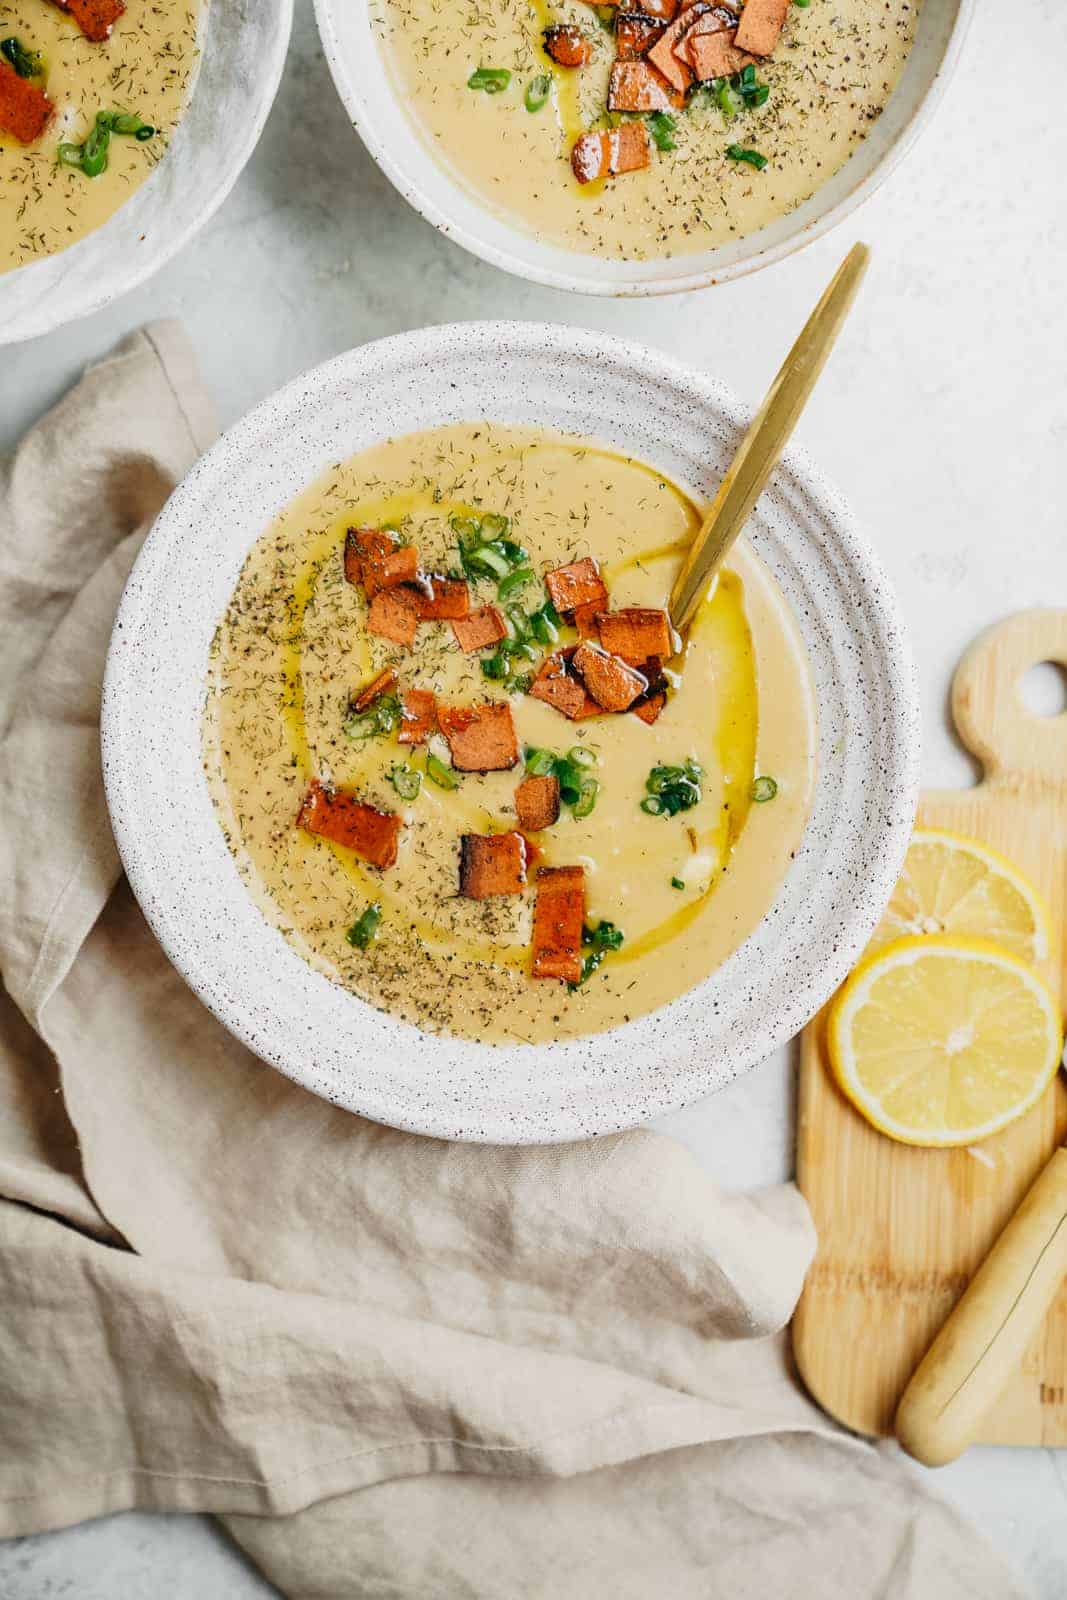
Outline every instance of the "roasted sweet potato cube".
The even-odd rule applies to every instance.
[[[746,0],[737,29],[736,42],[738,47],[756,56],[765,57],[772,53],[776,45],[789,9],[790,0]]]
[[[578,865],[554,868],[541,868],[537,875],[532,947],[532,975],[536,978],[551,978],[577,982],[581,979],[581,943],[585,917],[585,892],[584,869]]]
[[[669,658],[675,651],[668,615],[664,610],[640,607],[627,607],[615,612],[600,612],[597,617],[597,629],[599,641],[606,650],[633,666],[640,667],[650,657]]]
[[[698,23],[684,42],[685,56],[692,66],[696,78],[702,82],[721,77],[727,77],[739,72],[754,60],[752,56],[736,47],[733,33],[728,31],[716,31],[706,34],[697,31],[702,23]]]
[[[470,610],[469,586],[466,580],[451,578],[437,574],[430,574],[424,581],[423,597],[421,601],[421,616],[423,620],[456,620],[466,617]]]
[[[368,630],[373,634],[410,648],[414,642],[420,618],[420,609],[417,593],[409,588],[398,587],[381,589],[371,601],[368,612]]]
[[[394,668],[389,667],[382,670],[361,689],[352,700],[352,709],[356,712],[363,712],[376,700],[395,686],[398,674]]]
[[[640,60],[662,35],[664,28],[663,24],[642,11],[620,12],[616,15],[615,34],[617,58],[620,62]]]
[[[544,581],[550,597],[557,610],[564,616],[577,608],[597,601],[603,606],[607,599],[607,591],[600,574],[598,563],[590,556],[552,570],[546,575]],[[642,126],[639,124],[625,124],[624,126]]]
[[[95,43],[105,42],[110,36],[115,23],[127,9],[121,0],[55,0],[61,9],[69,12],[86,38]]]
[[[572,169],[578,182],[583,184],[599,179],[647,167],[650,161],[650,149],[648,135],[643,122],[623,123],[614,129],[582,134],[576,141],[571,152]]]
[[[363,527],[347,529],[344,550],[344,572],[347,582],[360,587],[363,582],[363,564],[365,560],[382,561],[394,548],[394,542],[389,534],[381,530]]]
[[[685,102],[685,96],[677,91],[651,63],[645,60],[629,61],[617,60],[612,67],[609,79],[607,105],[611,111],[640,112],[666,111],[681,108]]]
[[[361,802],[353,794],[328,789],[317,780],[313,780],[302,803],[296,824],[309,832],[350,848],[363,859],[380,868],[392,867],[397,858],[401,818],[395,814],[383,812]]]
[[[413,546],[392,548],[385,556],[365,556],[362,563],[363,585],[367,599],[371,600],[383,590],[403,585],[414,586],[418,579],[418,552]]]
[[[582,679],[591,695],[604,710],[611,712],[626,711],[648,687],[648,681],[642,674],[596,644],[586,641],[579,646],[573,659],[573,667]]]
[[[575,651],[557,651],[545,658],[528,691],[531,697],[544,701],[570,720],[579,720],[587,716],[599,714],[601,709],[582,682],[571,669],[570,663]]]
[[[593,48],[590,40],[579,27],[572,24],[556,24],[544,29],[542,36],[543,48],[548,56],[559,65],[569,68],[575,68],[587,65],[593,58]]]
[[[510,706],[504,703],[488,702],[478,706],[464,707],[439,706],[438,711],[439,726],[449,745],[453,766],[460,771],[484,772],[510,769],[518,763],[519,749]]]
[[[666,705],[667,695],[665,689],[656,689],[648,691],[635,702],[631,708],[633,713],[648,725],[654,724]]]
[[[576,607],[571,616],[570,621],[578,632],[580,639],[599,639],[599,634],[597,618],[601,611],[600,607],[595,601],[587,605]]]
[[[42,89],[28,79],[24,79],[4,60],[0,60],[0,128],[22,144],[29,145],[40,137],[54,112],[54,105]]]
[[[641,9],[657,20],[667,25],[674,21],[678,11],[680,0],[642,0]]]
[[[560,814],[560,781],[553,775],[528,775],[516,788],[514,800],[520,828],[535,832],[551,826],[557,822]]]
[[[458,643],[465,653],[472,653],[491,646],[507,636],[508,630],[501,614],[495,605],[488,604],[468,614],[465,618],[452,620],[452,628]]]
[[[425,742],[437,728],[437,712],[436,697],[432,692],[416,689],[404,690],[401,701],[401,719],[397,734],[398,742],[403,745],[419,745]]]
[[[711,6],[704,0],[696,0],[695,4],[689,6],[678,14],[675,20],[648,53],[647,59],[666,79],[675,90],[684,94],[695,80],[693,70],[675,53],[686,35],[698,18],[711,10]]]
[[[478,900],[497,896],[521,893],[527,884],[527,845],[520,832],[511,832],[491,836],[468,834],[461,835],[461,850],[459,891],[462,896]]]

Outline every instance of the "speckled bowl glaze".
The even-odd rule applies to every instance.
[[[740,949],[704,983],[659,1011],[607,1033],[549,1046],[494,1047],[425,1033],[375,1010],[313,970],[255,908],[224,842],[201,769],[201,717],[210,642],[249,548],[293,497],[326,468],[384,438],[464,419],[538,424],[603,440],[658,467],[699,497],[710,497],[747,421],[739,405],[719,383],[633,343],[549,324],[475,323],[434,328],[384,340],[343,355],[293,382],[230,430],[173,493],[143,548],[121,601],[107,664],[102,721],[104,774],[114,831],[134,892],[168,956],[208,1006],[250,1048],[315,1094],[384,1123],[445,1138],[518,1144],[564,1140],[626,1128],[715,1091],[759,1061],[809,1020],[854,963],[884,907],[905,853],[917,796],[918,718],[910,654],[888,583],[847,510],[800,451],[791,450],[750,523],[751,541],[794,609],[812,665],[820,725],[816,796],[803,843],[770,912]]]
[[[314,0],[324,48],[341,100],[371,155],[408,202],[445,235],[499,268],[553,287],[596,295],[647,296],[695,289],[730,280],[785,257],[838,224],[870,196],[904,156],[932,116],[956,62],[977,0],[923,0],[916,38],[902,77],[887,107],[845,166],[800,207],[755,233],[706,252],[640,262],[596,257],[545,243],[490,208],[481,197],[445,167],[395,93],[388,70],[366,70],[378,49],[367,6],[346,0]]]
[[[128,201],[103,225],[66,250],[0,276],[0,346],[34,338],[98,310],[147,280],[200,231],[230,192],[254,150],[275,97],[285,61],[292,22],[293,0],[210,0],[199,71],[193,93],[165,159]]]

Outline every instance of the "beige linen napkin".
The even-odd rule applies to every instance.
[[[166,324],[131,337],[31,433],[0,477],[0,1083],[0,1533],[36,1532],[127,1507],[217,1512],[260,1567],[291,1597],[473,1597],[817,1597],[821,1600],[1005,1600],[1021,1591],[951,1509],[923,1495],[898,1460],[833,1430],[792,1382],[783,1333],[813,1251],[810,1221],[792,1187],[749,1198],[723,1196],[671,1140],[642,1133],[540,1151],[452,1146],[379,1128],[314,1099],[250,1055],[202,1007],[163,958],[121,876],[101,792],[97,732],[100,677],[114,606],[149,519],[213,433],[209,409],[181,331]]]

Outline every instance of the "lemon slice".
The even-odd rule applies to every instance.
[[[1013,955],[984,940],[941,935],[900,939],[874,953],[851,975],[832,1003],[828,1025],[829,1055],[838,1084],[861,1113],[881,1132],[906,1143],[934,1146],[966,1145],[987,1137],[1027,1111],[1047,1087],[1059,1064],[1063,1040],[1055,1002],[1041,979]]]
[[[948,933],[988,938],[1025,961],[1038,963],[1048,958],[1051,936],[1049,915],[1040,892],[1008,859],[978,841],[947,831],[920,828],[914,833],[903,868],[886,911],[868,949],[872,952],[892,940],[907,936]]]

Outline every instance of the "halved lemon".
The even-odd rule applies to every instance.
[[[868,950],[872,952],[892,940],[907,936],[949,933],[990,939],[1027,962],[1038,963],[1048,958],[1051,938],[1049,914],[1040,892],[1012,862],[981,842],[946,830],[919,829],[914,833],[899,880]]]
[[[1043,981],[1018,958],[988,941],[971,938],[935,935],[901,939],[879,949],[857,968],[834,999],[827,1022],[831,1065],[841,1089],[876,1128],[899,1141],[928,1146],[966,1145],[988,1137],[1027,1111],[1045,1090],[1059,1065],[1063,1041],[1057,1006]]]

